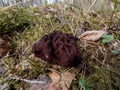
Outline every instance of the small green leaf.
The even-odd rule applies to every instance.
[[[120,50],[112,50],[112,53],[115,54],[120,54]]]
[[[84,78],[80,78],[79,81],[79,85],[83,88],[85,89],[86,82]]]
[[[103,38],[102,42],[104,43],[108,43],[114,40],[114,39],[113,35],[109,35],[105,34],[101,37]]]
[[[4,80],[0,78],[0,85],[3,81]]]
[[[85,90],[91,90],[88,85],[85,79],[84,78],[80,78],[79,81],[79,85]]]

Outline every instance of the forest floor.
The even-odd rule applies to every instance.
[[[72,5],[65,5],[56,3],[58,4],[52,5],[41,6],[36,8],[22,7],[12,7],[4,9],[0,11],[0,39],[4,40],[9,46],[8,50],[6,50],[6,46],[3,50],[1,45],[2,41],[0,43],[0,54],[6,51],[7,54],[1,55],[0,64],[0,90],[120,90],[120,72],[119,74],[120,68],[120,12],[116,11],[112,11],[111,13],[99,12],[93,12],[83,13],[80,8],[76,7]],[[78,37],[82,34],[87,31],[95,31],[87,36],[84,37],[93,38],[90,40],[79,39],[77,43],[82,59],[81,64],[77,67],[63,67],[58,65],[54,65],[45,62],[41,59],[35,56],[32,52],[32,47],[35,42],[45,35],[53,31],[56,30],[71,34]],[[108,33],[100,36],[98,40],[91,40],[97,37],[95,36],[101,34],[101,32],[97,33],[96,31],[104,31]]]

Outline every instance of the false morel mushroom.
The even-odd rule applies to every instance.
[[[49,34],[44,36],[38,41],[33,44],[32,51],[35,55],[36,56],[49,63],[59,65],[66,67],[74,67],[78,66],[81,62],[81,57],[79,51],[77,47],[77,42],[78,38],[72,35],[60,32],[61,31],[56,31],[54,30],[53,32]]]
[[[8,52],[10,48],[10,47],[6,41],[1,38],[0,39],[0,58],[4,57]]]

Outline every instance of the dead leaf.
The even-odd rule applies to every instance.
[[[74,80],[75,74],[73,73],[68,72],[62,73],[61,73],[55,70],[51,70],[49,74],[48,72],[48,76],[51,78],[51,82],[49,82],[45,84],[38,83],[36,84],[32,84],[30,88],[26,89],[29,90],[68,90],[70,86],[70,83],[71,85],[73,78]],[[25,79],[24,81],[26,81]]]
[[[48,90],[48,87],[51,82],[51,80],[49,76],[45,74],[40,74],[37,78],[36,80],[30,80],[18,78],[14,78],[14,79],[23,81],[24,82],[25,82],[31,86],[26,89],[29,90]]]
[[[62,73],[60,73],[53,71],[52,72],[49,76],[51,77],[52,81],[53,82],[49,85],[48,90],[68,90],[73,79],[74,79],[75,75],[76,74],[68,72]]]
[[[93,30],[91,31],[87,31],[80,35],[78,38],[81,39],[92,41],[96,41],[100,39],[102,36],[102,35],[108,33],[106,31],[102,30]]]
[[[68,72],[66,72],[62,74],[61,82],[63,80],[68,88],[70,87],[70,83],[71,84],[73,79],[74,79],[76,75],[74,73]]]
[[[56,83],[60,82],[61,76],[57,71],[53,70],[49,73],[49,75],[52,80],[52,84],[56,84]]]
[[[32,86],[26,89],[29,90],[50,90],[48,89],[49,85],[49,84],[42,85],[40,84],[32,84],[34,85],[30,85]],[[53,90],[54,90],[54,89],[53,88]]]
[[[1,38],[0,39],[0,58],[1,58],[7,54],[9,50],[9,46],[7,42]]]
[[[49,74],[48,72],[48,74],[50,77],[52,81],[46,90],[62,90],[59,83],[61,80],[61,74],[55,70],[51,70]]]

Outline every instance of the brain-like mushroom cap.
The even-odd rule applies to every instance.
[[[43,60],[53,64],[55,64],[67,67],[70,66],[71,68],[71,66],[75,67],[73,66],[77,66],[79,65],[81,61],[81,57],[77,47],[77,40],[79,40],[75,37],[69,34],[63,33],[59,31],[53,31],[53,32],[49,34],[44,36],[37,42],[35,42],[32,48],[32,50],[35,55],[36,56],[42,59]]]
[[[1,38],[0,39],[0,58],[4,57],[8,52],[9,50],[9,46],[7,42]]]

